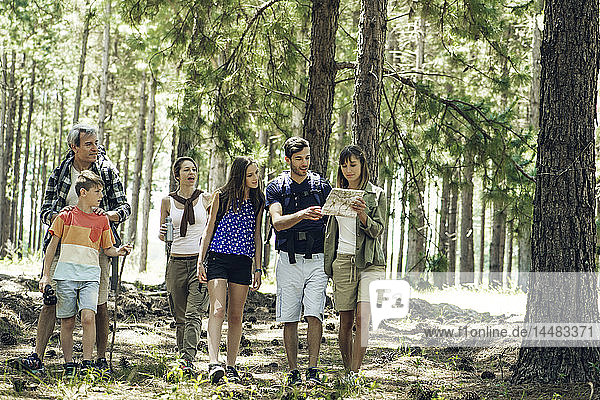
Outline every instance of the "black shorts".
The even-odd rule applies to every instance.
[[[249,256],[241,255],[225,254],[210,251],[208,254],[206,262],[206,270],[207,280],[209,281],[213,279],[225,279],[229,282],[244,285],[250,285],[252,281],[251,271],[252,267],[252,260]]]

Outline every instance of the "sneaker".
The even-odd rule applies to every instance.
[[[94,363],[90,360],[83,360],[80,367],[80,374],[84,376],[90,374],[90,375],[94,375],[98,372]]]
[[[213,384],[217,384],[221,379],[224,375],[225,372],[223,368],[220,364],[209,364],[209,374],[208,372],[210,382]]]
[[[72,377],[76,375],[77,369],[77,364],[74,362],[68,362],[63,365],[64,370],[63,374],[67,377]]]
[[[294,369],[288,373],[287,380],[288,387],[289,386],[293,386],[301,383],[302,381],[300,372],[296,369]]]
[[[110,367],[106,359],[107,358],[98,358],[95,363],[95,367],[98,372],[103,376],[106,377],[110,377],[111,375]]]
[[[14,366],[16,369],[28,371],[36,374],[44,372],[44,367],[42,362],[39,358],[35,352],[24,358],[17,359],[14,363]]]
[[[192,362],[184,359],[180,361],[180,367],[184,374],[184,375],[189,376],[195,375],[196,371],[194,366]]]
[[[319,385],[323,384],[319,376],[319,374],[320,370],[318,368],[314,367],[309,367],[306,372],[306,379],[307,383],[310,383]]]
[[[241,381],[241,377],[240,377],[238,372],[234,366],[227,366],[226,369],[226,376],[228,381],[232,383],[240,383]]]

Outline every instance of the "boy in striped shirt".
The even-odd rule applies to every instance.
[[[83,328],[83,360],[81,368],[84,371],[92,368],[92,356],[96,333],[95,324],[100,276],[99,251],[102,247],[106,255],[112,257],[128,255],[132,246],[126,245],[119,248],[114,247],[114,238],[106,215],[100,215],[94,212],[101,202],[104,185],[102,179],[92,171],[84,170],[76,180],[75,189],[78,196],[78,202],[76,206],[59,214],[49,229],[52,237],[46,251],[44,261],[44,271],[39,285],[41,292],[53,278],[56,282],[57,301],[56,316],[61,319],[60,341],[65,361],[65,373],[71,375],[76,372],[77,366],[73,361],[73,331],[77,312],[81,312],[81,320]],[[60,254],[53,277],[50,276],[50,266],[60,242]]]

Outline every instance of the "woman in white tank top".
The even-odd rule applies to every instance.
[[[171,216],[174,229],[170,255],[168,261],[165,276],[170,308],[175,320],[178,351],[182,358],[181,369],[187,374],[192,374],[194,370],[193,362],[195,358],[197,346],[201,331],[201,314],[206,311],[208,304],[208,293],[204,284],[200,284],[197,277],[196,267],[200,250],[200,243],[208,218],[207,211],[211,201],[211,196],[196,189],[197,177],[197,164],[191,157],[180,157],[175,162],[172,167],[174,177],[178,184],[178,189],[162,199],[161,206],[159,239],[164,241],[166,230],[165,218]]]

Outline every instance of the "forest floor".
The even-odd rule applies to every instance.
[[[284,385],[287,368],[282,339],[282,326],[274,321],[274,294],[251,293],[246,304],[244,319],[244,336],[238,363],[243,380],[241,384],[210,385],[207,381],[206,373],[208,357],[205,334],[200,342],[197,366],[200,373],[195,379],[183,378],[176,367],[175,332],[171,322],[164,287],[125,283],[119,302],[118,324],[113,358],[114,380],[104,381],[87,378],[62,379],[62,361],[57,332],[52,336],[45,360],[47,374],[43,377],[28,375],[11,368],[11,360],[30,354],[34,341],[36,321],[41,304],[41,294],[36,291],[37,281],[28,276],[0,275],[0,399],[279,399],[337,399],[465,399],[590,399],[594,388],[587,384],[555,386],[545,385],[510,385],[511,369],[518,355],[518,344],[498,343],[485,347],[462,347],[449,344],[433,347],[424,342],[423,347],[403,338],[413,338],[426,327],[457,326],[523,321],[520,313],[496,315],[444,303],[437,304],[421,299],[411,299],[410,315],[402,322],[384,321],[379,331],[387,333],[387,341],[378,337],[367,351],[360,384],[353,387],[346,386],[337,341],[338,319],[331,305],[327,305],[320,364],[327,382],[319,387],[299,386],[292,389]],[[305,333],[306,325],[300,324],[301,332],[299,365],[305,367],[307,362]],[[81,347],[75,344],[75,357],[81,357]]]

